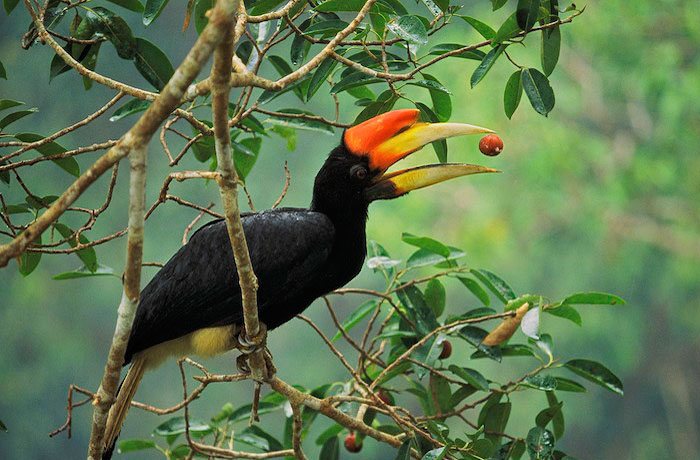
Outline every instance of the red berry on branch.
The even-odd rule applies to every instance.
[[[490,134],[482,138],[479,143],[479,148],[482,153],[489,156],[495,156],[499,155],[502,151],[504,146],[503,142],[498,136],[494,134]]]
[[[383,389],[380,389],[376,394],[378,398],[386,404],[388,405],[392,405],[394,404],[391,396],[390,393]]]
[[[450,357],[452,353],[452,347],[451,343],[447,340],[445,340],[442,344],[443,347],[441,352],[439,356],[439,359],[446,359]]]
[[[344,443],[346,450],[352,453],[356,453],[359,452],[362,448],[362,443],[356,444],[356,437],[354,433],[349,433],[345,438]]]

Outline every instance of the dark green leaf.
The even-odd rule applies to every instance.
[[[540,427],[536,427],[529,430],[526,440],[526,445],[528,453],[533,460],[553,460],[552,454],[554,449],[554,436],[550,431]]]
[[[143,450],[156,448],[156,444],[153,440],[132,439],[120,441],[117,449],[119,453],[125,453]]]
[[[330,439],[337,436],[341,432],[345,429],[342,425],[334,424],[328,428],[316,439],[315,444],[318,445],[324,445]]]
[[[489,386],[488,382],[484,376],[476,370],[468,368],[456,366],[455,364],[449,366],[449,370],[453,373],[458,376],[463,380],[479,391],[489,391]]]
[[[416,268],[426,266],[435,265],[447,261],[453,261],[466,255],[464,252],[457,248],[447,246],[450,251],[450,255],[446,258],[425,249],[420,249],[413,253],[408,259],[406,263],[407,268]]]
[[[583,359],[573,359],[564,364],[571,371],[617,394],[623,395],[623,385],[619,378],[603,365],[594,361]]]
[[[258,99],[257,104],[263,104],[269,102],[278,97],[290,91],[294,91],[303,95],[303,88],[308,82],[312,75],[307,75],[299,80],[287,86],[283,89],[279,91],[266,90],[262,93]]]
[[[377,308],[377,302],[372,300],[363,303],[357,308],[343,321],[341,325],[344,331],[348,331],[358,324],[371,312]],[[336,341],[343,335],[339,330],[332,339],[332,343]]]
[[[530,306],[535,306],[539,305],[542,301],[542,296],[536,295],[526,294],[518,297],[514,299],[508,301],[504,308],[504,311],[508,311],[515,310],[520,307],[526,303],[530,303]]]
[[[355,72],[342,79],[331,88],[330,93],[335,94],[353,88],[379,82],[384,82],[384,80],[378,78],[374,78],[367,75],[361,72]]]
[[[0,111],[10,108],[18,106],[24,104],[24,103],[19,101],[8,99],[3,99],[1,100],[0,101]]]
[[[516,298],[516,296],[513,291],[507,283],[495,274],[485,269],[471,269],[470,272],[485,286],[490,290],[505,304]]]
[[[208,18],[206,15],[207,11],[211,9],[214,5],[214,0],[197,0],[194,11],[194,18],[195,28],[198,34],[202,32],[208,23]],[[251,44],[249,42],[243,42],[241,46],[245,43]],[[247,63],[247,58],[242,61]]]
[[[458,276],[459,281],[487,307],[490,303],[490,299],[488,293],[475,281],[470,278]]]
[[[402,241],[408,244],[425,249],[436,254],[442,255],[444,257],[449,257],[451,251],[444,244],[434,239],[427,237],[421,237],[404,232],[401,237]]]
[[[4,8],[7,14],[9,15],[17,5],[19,2],[19,0],[3,0]],[[0,67],[2,67],[1,65],[0,63]],[[4,75],[3,78],[5,78]]]
[[[310,100],[327,79],[330,74],[339,62],[330,58],[326,58],[318,67],[314,73],[307,89],[306,101]]]
[[[539,13],[540,0],[518,0],[518,3],[516,13],[516,17],[518,25],[522,30],[528,31],[534,26],[537,21]]]
[[[543,311],[551,315],[567,319],[571,321],[580,326],[582,325],[582,319],[578,311],[574,308],[567,304],[563,304],[558,307],[545,309]]]
[[[144,11],[144,7],[139,0],[107,0],[112,3],[113,3],[122,7],[138,13],[142,13]]]
[[[469,24],[483,37],[487,40],[491,40],[496,34],[495,30],[486,24],[472,17],[466,16],[459,16]]]
[[[426,302],[433,311],[436,317],[441,316],[444,311],[446,303],[446,292],[444,287],[438,279],[432,279],[427,283],[424,294]]]
[[[356,118],[353,124],[357,124],[367,120],[375,116],[388,111],[392,109],[397,99],[393,94],[388,100],[382,100],[375,102],[371,103],[367,106],[362,111]],[[367,89],[366,87],[354,88],[357,89]],[[349,93],[354,90],[348,90]]]
[[[250,14],[253,15],[260,15],[271,11],[285,0],[259,0],[254,3],[253,9],[252,7]]]
[[[504,6],[507,2],[509,0],[491,0],[493,12],[499,9]]]
[[[524,90],[534,109],[539,113],[546,116],[553,108],[555,104],[555,99],[553,91],[546,76],[536,69],[532,68],[526,68],[522,70],[522,85]]]
[[[429,333],[440,325],[439,324],[433,312],[426,303],[422,292],[416,287],[412,285],[400,287],[396,292],[409,317],[413,317],[419,332],[425,335]]]
[[[42,253],[36,252],[29,252],[25,250],[18,259],[19,269],[20,274],[25,277],[32,273],[35,270],[39,263],[42,255]],[[42,240],[42,235],[40,234],[35,240],[35,244],[41,244]]]
[[[161,424],[154,429],[153,434],[157,436],[170,436],[185,433],[186,427],[184,416],[177,416]],[[212,432],[213,428],[205,422],[195,419],[189,419],[189,432],[204,434]]]
[[[544,391],[551,391],[556,389],[557,383],[556,379],[550,375],[545,375],[537,374],[532,376],[527,377],[523,382],[524,385],[532,388],[537,389]]]
[[[112,122],[117,121],[130,115],[144,111],[150,106],[151,102],[138,99],[132,99],[132,100],[123,105],[116,110],[109,120]]]
[[[441,448],[428,451],[422,458],[421,460],[441,460],[445,458],[449,451],[448,446],[446,446]]]
[[[424,80],[414,80],[407,83],[409,85],[419,86],[425,88],[438,91],[448,95],[452,93],[448,89],[441,84],[434,78],[432,80],[428,79]]]
[[[511,402],[506,402],[504,403],[498,403],[493,405],[488,409],[483,421],[487,439],[491,442],[494,447],[498,445],[501,437],[500,435],[494,433],[504,433],[511,411]],[[493,453],[493,448],[488,454]]]
[[[399,449],[395,460],[411,460],[411,437],[408,437],[402,444]]]
[[[504,41],[512,38],[519,34],[522,31],[517,22],[516,13],[514,13],[508,17],[498,30],[492,40],[492,45],[496,45],[500,44]]]
[[[529,346],[522,344],[507,344],[500,346],[500,355],[503,357],[513,357],[528,356],[533,357],[536,355]],[[481,350],[478,350],[471,355],[471,359],[476,359],[490,357]]]
[[[264,451],[270,451],[270,446],[268,440],[263,437],[259,436],[248,429],[247,429],[238,434],[234,435],[234,440],[241,443],[257,448]]]
[[[272,64],[275,68],[279,75],[283,77],[289,74],[293,71],[289,64],[282,58],[275,55],[271,55],[268,59]],[[302,88],[300,84],[300,86],[296,86],[292,89],[296,96],[304,103],[304,93]]]
[[[5,424],[1,419],[0,421],[0,430],[7,432],[8,430]]]
[[[427,31],[422,21],[416,16],[409,15],[405,16],[401,16],[395,22],[391,22],[386,25],[388,29],[399,37],[413,44],[422,45],[428,43],[428,38]]]
[[[478,84],[485,76],[492,67],[500,55],[502,54],[506,47],[506,45],[499,45],[487,53],[484,57],[482,61],[472,74],[470,82],[472,88]]]
[[[71,157],[50,160],[70,174],[76,177],[80,176],[80,169],[78,164],[75,159]],[[48,156],[65,152],[67,150],[57,143],[53,141],[35,148],[40,153],[44,156]],[[44,136],[33,133],[19,133],[14,136],[20,141],[29,143],[38,141],[44,139]]]
[[[440,55],[460,49],[464,48],[464,46],[460,44],[452,44],[448,43],[446,44],[442,44],[432,47],[428,54],[433,55]],[[469,50],[458,54],[452,55],[452,57],[455,57],[468,59],[481,61],[484,57],[485,53],[479,50]]]
[[[141,75],[159,91],[163,88],[170,79],[174,72],[173,67],[168,58],[156,45],[142,38],[136,38],[137,48],[134,60],[135,66]]]
[[[32,109],[17,111],[9,114],[0,120],[0,130],[2,130],[7,126],[29,115],[38,111],[38,108],[30,108]]]
[[[557,382],[557,386],[556,391],[576,392],[586,392],[586,388],[577,382],[572,380],[561,377],[555,377]]]
[[[560,303],[565,304],[585,304],[592,305],[597,304],[604,305],[621,305],[625,304],[625,301],[619,297],[607,293],[597,292],[588,292],[586,293],[578,293],[567,297]]]
[[[421,121],[426,121],[432,123],[436,123],[441,121],[437,114],[432,109],[420,102],[415,102],[415,106],[420,110],[421,116]],[[438,159],[442,163],[447,163],[448,152],[447,143],[445,139],[442,139],[431,143]],[[450,113],[451,111],[451,105],[450,107]]]
[[[7,76],[5,68],[1,60],[0,62],[0,78],[7,79]]]
[[[335,133],[334,128],[326,123],[319,121],[300,118],[289,118],[281,116],[273,116],[263,121],[268,123],[293,128],[321,132],[331,135]],[[278,112],[295,115],[300,114],[304,114],[313,116],[314,114],[310,112],[297,109],[282,109]]]
[[[549,406],[549,408],[539,413],[536,419],[536,425],[544,428],[551,420],[554,431],[555,438],[560,440],[563,435],[565,430],[565,423],[562,410],[563,402],[559,402],[552,391],[548,391],[546,394]]]
[[[305,35],[312,35],[335,34],[348,26],[347,22],[337,19],[331,19],[314,23],[305,30]]]
[[[89,9],[86,15],[86,19],[94,31],[105,36],[114,46],[119,56],[124,59],[133,59],[138,45],[131,30],[125,20],[108,9],[101,7],[96,7]]]
[[[510,119],[519,105],[522,96],[521,69],[513,73],[507,81],[504,93],[504,109],[506,116]]]
[[[290,59],[293,65],[298,65],[304,61],[307,54],[310,48],[311,43],[305,39],[302,35],[295,35],[290,48]],[[307,19],[299,25],[299,29],[303,31],[311,24],[311,19]]]
[[[483,405],[477,420],[477,424],[480,428],[484,423],[487,415],[490,410],[490,408],[500,403],[500,402],[503,397],[503,393],[492,393]]]
[[[449,121],[452,111],[452,105],[450,95],[451,94],[434,76],[424,73],[423,76],[426,80],[420,81],[423,83],[415,83],[419,86],[423,86],[429,89],[431,97],[433,111],[441,122]]]
[[[244,181],[252,169],[258,157],[262,141],[261,137],[247,138],[239,142],[232,142],[235,167],[240,178]],[[253,155],[250,154],[251,151]]]
[[[319,456],[319,460],[337,460],[339,457],[340,448],[339,450],[339,440],[337,435],[331,437],[324,443]]]
[[[492,456],[489,460],[507,460],[511,459],[516,460],[521,457],[525,450],[525,444],[521,441],[509,441],[501,446]]]
[[[551,29],[542,31],[541,63],[544,74],[548,76],[552,73],[559,59],[561,40],[561,33],[558,26]]]
[[[81,259],[88,270],[92,272],[96,271],[98,267],[96,253],[94,247],[86,247],[76,252],[77,256]],[[75,237],[75,232],[70,228],[64,224],[58,222],[54,224],[54,226],[64,239],[69,238],[68,242],[71,247],[75,248],[78,244]],[[86,244],[90,242],[82,233],[78,239],[80,244]]]
[[[143,13],[143,24],[147,26],[155,20],[159,16],[166,5],[168,4],[169,0],[146,0],[145,7]]]
[[[451,398],[451,390],[448,381],[444,378],[435,374],[430,375],[429,383],[431,394],[437,397],[431,397],[431,405],[433,405],[437,402],[438,407],[434,409],[433,414],[438,413],[438,408],[440,412],[448,412],[453,409],[450,404]]]
[[[450,404],[452,407],[456,407],[459,404],[465,399],[477,391],[473,386],[469,385],[463,385],[456,391],[451,395]]]

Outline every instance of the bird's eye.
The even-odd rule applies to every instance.
[[[359,180],[364,180],[367,176],[367,170],[364,166],[358,165],[353,165],[350,171],[351,176]]]

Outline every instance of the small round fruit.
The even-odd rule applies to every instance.
[[[502,151],[504,146],[503,142],[498,136],[494,134],[490,134],[482,138],[479,143],[479,148],[482,153],[489,156],[495,156],[499,155]]]
[[[376,394],[378,398],[386,404],[388,405],[392,405],[394,404],[393,399],[390,393],[384,389],[380,389]]]
[[[362,443],[356,443],[356,438],[355,433],[349,433],[345,438],[344,443],[346,450],[352,453],[358,453],[362,448]]]
[[[446,359],[450,357],[452,353],[452,347],[451,343],[447,340],[445,340],[442,344],[443,347],[441,352],[439,356],[439,359]]]

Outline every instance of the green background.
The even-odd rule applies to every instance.
[[[555,337],[555,357],[583,357],[601,361],[617,372],[625,384],[624,398],[591,386],[588,393],[566,395],[564,409],[568,429],[559,447],[581,459],[691,459],[700,456],[700,404],[697,399],[697,382],[700,375],[700,203],[700,13],[693,1],[589,1],[585,13],[563,29],[562,59],[551,77],[558,102],[547,119],[535,113],[525,98],[511,121],[503,115],[502,89],[514,67],[502,59],[475,89],[468,87],[475,61],[445,60],[430,71],[453,92],[453,119],[497,129],[505,144],[505,152],[494,159],[479,155],[476,137],[449,140],[450,160],[483,164],[505,172],[462,179],[371,206],[368,237],[382,243],[395,258],[406,258],[413,250],[399,239],[402,231],[429,236],[466,250],[469,266],[487,268],[503,276],[518,293],[541,293],[555,299],[573,292],[597,290],[613,292],[627,300],[626,306],[582,308],[583,328],[550,316],[543,318],[542,329]],[[73,440],[46,435],[65,421],[65,397],[69,383],[96,389],[112,334],[121,285],[115,277],[62,281],[50,277],[81,265],[77,257],[44,257],[36,271],[23,279],[13,261],[0,275],[0,416],[10,431],[0,434],[0,459],[81,458],[85,454],[91,418],[88,405],[74,410]],[[74,72],[65,73],[48,84],[51,48],[37,44],[27,52],[18,45],[29,19],[20,6],[9,17],[0,13],[0,57],[8,72],[8,80],[0,80],[0,97],[19,99],[41,110],[11,128],[49,134],[98,108],[115,93],[97,85],[87,93]],[[247,183],[258,210],[271,206],[283,186],[283,161],[288,159],[293,179],[286,206],[307,206],[314,174],[341,133],[332,136],[300,130],[296,149],[290,152],[278,137],[267,140]],[[270,335],[270,345],[281,379],[313,388],[321,383],[346,378],[342,367],[305,324],[296,319]],[[183,229],[196,213],[171,203],[159,208],[146,225],[145,261],[163,262],[179,247]],[[174,64],[180,61],[196,36],[192,28],[181,35],[182,5],[174,1],[148,30],[133,15],[125,14],[136,34],[162,46]],[[176,403],[182,395],[176,365],[168,364],[146,377],[135,399],[163,407]],[[213,386],[193,406],[193,414],[205,419],[229,400],[237,407],[251,400],[250,383]],[[59,141],[68,148],[119,137],[136,118],[110,123],[107,116]],[[114,204],[88,236],[93,240],[126,226],[127,168],[123,163]],[[517,409],[506,431],[524,437],[538,410],[546,406],[544,395],[514,395]],[[70,183],[71,176],[46,162],[42,168],[22,174],[38,194],[50,194]],[[104,46],[97,71],[140,87],[147,85],[129,63],[119,60],[111,47]],[[161,147],[154,142],[149,152],[148,204],[154,201],[168,167]],[[121,437],[145,437],[164,419],[133,409]],[[466,23],[455,23],[431,38],[430,45],[448,42],[471,43],[481,39]],[[177,195],[204,205],[219,201],[215,185],[174,184]],[[119,239],[98,248],[99,262],[122,272],[125,239]],[[462,10],[496,27],[505,19],[484,0]],[[510,47],[517,62],[538,67],[539,37],[532,36],[526,48]],[[479,362],[472,367],[506,381],[528,368]],[[459,313],[474,305],[460,286],[448,284],[448,312]],[[334,331],[325,309],[318,301],[306,311],[328,335]],[[103,177],[79,203],[91,207],[101,204],[108,179]],[[359,458],[393,458],[393,451],[368,440]],[[366,268],[350,285],[381,289],[382,280]],[[307,109],[332,118],[332,99],[322,93]],[[335,310],[344,318],[363,298],[334,298]],[[235,369],[232,355],[205,362],[210,369],[224,373]],[[341,120],[350,123],[361,109],[342,97]],[[412,165],[436,161],[430,146],[405,162]],[[9,203],[23,200],[15,184],[0,187]],[[457,346],[452,362],[466,363],[471,350]],[[274,101],[278,109],[299,104],[292,94]],[[270,416],[270,432],[281,433],[280,416]],[[417,87],[407,93],[429,103],[427,92]],[[190,157],[178,169],[194,169],[201,166]],[[313,441],[320,425],[304,443],[314,456]],[[98,155],[93,153],[79,159],[83,169]],[[155,268],[144,268],[144,283],[155,273]]]

